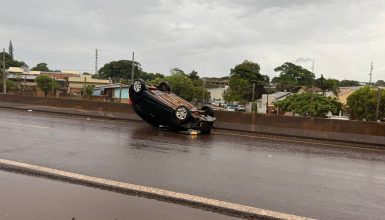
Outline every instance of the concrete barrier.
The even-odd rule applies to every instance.
[[[215,111],[217,120],[215,126],[215,128],[243,131],[274,134],[303,137],[362,143],[369,144],[373,144],[385,146],[385,123],[355,121],[335,120],[319,118],[283,116],[277,115],[268,115],[237,112]],[[104,102],[81,100],[61,99],[0,94],[0,107],[18,108],[25,109],[32,108],[36,110],[94,116],[97,117],[105,117],[118,119],[141,120],[133,111],[130,105],[118,103]]]
[[[231,129],[244,131],[274,134],[313,138],[362,143],[369,144],[373,144],[385,146],[385,123],[356,121],[336,120],[320,118],[298,117],[275,115],[251,114],[252,113],[229,112],[221,111],[216,113],[217,120],[216,127],[223,129]]]

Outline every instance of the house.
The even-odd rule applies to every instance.
[[[111,83],[110,82],[109,80],[95,79],[90,75],[83,75],[81,76],[75,76],[77,77],[72,76],[68,77],[67,82],[68,80],[68,93],[80,94],[84,88],[84,87],[88,85],[97,86],[107,85]]]
[[[22,73],[26,72],[24,68],[20,67],[9,67],[7,70],[8,75],[15,74],[24,74]]]
[[[229,86],[229,80],[218,80],[212,79],[208,79],[204,82],[207,84],[210,84],[215,86],[218,87],[223,88],[227,86]]]
[[[127,85],[123,85],[119,83],[114,83],[116,84],[110,84],[106,85],[96,86],[93,89],[93,97],[98,97],[99,99],[106,100],[114,101],[124,103],[128,103],[129,101],[129,86]]]
[[[267,94],[262,94],[262,98],[261,98],[256,101],[257,107],[257,113],[265,114],[274,112],[276,110],[274,104],[274,102],[282,100],[291,95],[291,93],[289,92],[275,92],[277,93]],[[268,109],[268,113],[267,111]]]
[[[340,91],[338,95],[338,101],[342,103],[344,105],[348,104],[347,103],[347,99],[351,94],[363,86],[353,86],[351,87],[340,87],[339,90]]]
[[[57,80],[65,80],[70,77],[80,77],[80,74],[76,73],[59,72],[49,72],[43,71],[39,74],[44,75],[46,75]]]
[[[206,90],[210,93],[210,99],[211,97],[210,103],[216,101],[222,103],[224,103],[223,92],[224,94],[225,89],[227,89],[227,87],[223,87],[225,88],[211,88]]]

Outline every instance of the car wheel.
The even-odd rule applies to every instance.
[[[191,113],[189,109],[186,107],[184,106],[180,106],[176,108],[175,113],[175,117],[180,121],[184,121],[188,119]]]
[[[206,105],[202,107],[201,110],[203,110],[205,115],[210,115],[208,116],[214,117],[214,111],[212,107]]]
[[[135,80],[133,84],[132,84],[134,92],[138,94],[142,92],[144,89],[145,91],[146,86],[144,81],[140,79],[139,80]]]
[[[168,82],[161,82],[158,86],[158,90],[163,91],[171,91],[171,88]]]

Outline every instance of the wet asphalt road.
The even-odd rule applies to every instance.
[[[215,133],[208,136],[190,136],[157,130],[141,122],[115,122],[57,115],[23,111],[16,111],[0,109],[0,158],[24,162],[77,173],[165,189],[233,202],[271,210],[320,219],[385,219],[385,151],[374,151],[335,147],[323,145],[276,140],[270,140],[253,137]]]
[[[0,219],[5,220],[15,220],[19,219],[38,220],[50,220],[55,219],[72,220],[70,219],[81,220],[87,219],[98,220],[114,220],[133,219],[150,220],[157,219],[178,220],[182,219],[186,220],[203,219],[211,220],[238,219],[236,218],[198,209],[145,198],[138,197],[77,185],[41,178],[6,172],[0,171]]]

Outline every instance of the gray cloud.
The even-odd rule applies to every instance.
[[[32,66],[39,62],[46,61],[52,69],[62,69],[93,70],[94,48],[100,48],[100,64],[118,59],[129,59],[133,50],[144,69],[148,71],[168,73],[169,69],[176,66],[188,71],[195,69],[205,75],[225,76],[229,73],[230,68],[246,59],[260,63],[264,74],[274,76],[274,68],[282,63],[304,57],[304,60],[296,60],[306,68],[311,68],[311,62],[306,62],[307,56],[316,59],[316,74],[323,74],[329,77],[341,78],[348,76],[358,80],[367,81],[368,63],[372,60],[377,66],[375,74],[377,78],[385,78],[385,68],[381,67],[381,62],[385,57],[383,53],[385,44],[385,3],[381,0],[366,1],[356,0],[327,0],[323,1],[309,0],[238,0],[205,1],[201,0],[181,1],[174,0],[116,1],[84,0],[50,1],[46,0],[32,1],[10,1],[0,0],[0,5],[14,10],[4,10],[0,15],[0,43],[7,48],[10,38],[14,43],[16,57],[23,60]]]

